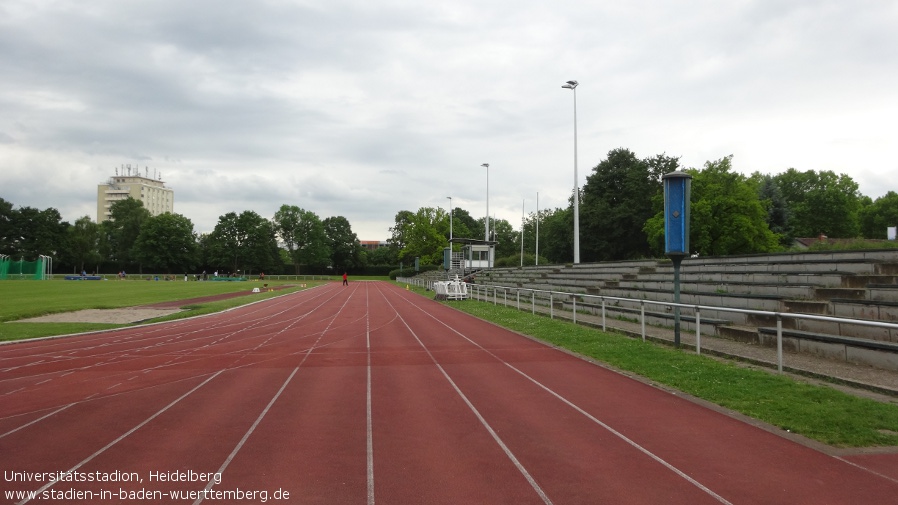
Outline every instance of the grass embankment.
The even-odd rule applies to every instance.
[[[250,293],[254,287],[262,287],[262,283],[256,281],[234,282],[135,281],[120,281],[0,281],[0,299],[5,300],[0,306],[0,340],[14,340],[108,329],[132,325],[88,323],[25,323],[16,321],[50,314],[88,309],[108,309],[130,307],[177,300],[185,300],[182,312],[153,320],[160,321],[177,319],[210,313],[298,290],[301,283],[309,287],[323,283],[319,281],[283,282],[266,282],[270,288],[286,286],[273,292]],[[247,295],[225,300],[190,305],[186,300],[241,291]]]
[[[461,311],[610,365],[615,368],[626,371],[781,428],[833,446],[848,447],[898,446],[898,405],[853,396],[829,387],[809,384],[786,376],[697,355],[692,352],[632,338],[504,307],[470,300],[461,302],[445,302]],[[416,289],[422,295],[429,297],[433,294]]]

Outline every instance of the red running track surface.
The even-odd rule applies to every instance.
[[[479,320],[384,282],[355,282],[347,287],[330,284],[211,316],[109,332],[0,346],[0,465],[4,473],[0,503],[173,503],[185,503],[460,504],[464,503],[555,504],[750,504],[851,504],[896,503],[898,487],[894,455],[841,458],[819,452],[690,401]]]

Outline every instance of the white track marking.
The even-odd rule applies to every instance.
[[[396,311],[398,317],[431,359],[437,368],[474,414],[490,435],[523,476],[546,505],[551,505],[552,502],[536,481],[501,438],[452,379],[449,375],[404,319],[398,312],[390,301],[384,295],[384,298],[394,311]]]
[[[288,378],[284,381],[280,388],[272,398],[223,463],[217,472],[222,475],[252,434],[265,416],[283,392],[317,345],[331,327],[348,303],[353,293],[350,293],[340,308],[332,317],[326,328],[320,333],[315,343],[308,349],[300,362],[295,368]],[[214,479],[208,483],[204,490],[205,491],[211,490],[215,485]],[[199,505],[204,499],[203,495],[195,500],[192,505]]]
[[[367,361],[366,403],[367,470],[367,505],[374,505],[375,501],[374,488],[374,465],[373,442],[372,401],[372,375],[371,356],[370,333],[370,316],[368,286],[366,283],[366,339]]]
[[[298,365],[283,383],[280,388],[260,414],[235,447],[218,470],[217,473],[222,474],[226,469],[262,420],[293,378],[300,368]],[[213,478],[204,489],[204,491],[211,490],[215,483]],[[193,505],[197,505],[203,501],[203,496],[193,502]]]
[[[0,435],[0,438],[3,438],[13,433],[32,425],[37,423],[40,421],[66,409],[76,404],[77,403],[71,403],[56,410],[25,424],[20,426]]]
[[[142,422],[89,456],[71,468],[65,473],[69,474],[75,471],[139,429],[144,426],[182,400],[208,383],[224,371],[220,370],[192,389],[170,403]],[[55,485],[59,480],[55,479],[46,484],[35,492],[34,495],[40,495],[44,491]],[[23,505],[32,499],[28,498],[17,503],[17,505]]]
[[[522,376],[606,430],[623,441],[646,455],[721,503],[728,505],[733,504],[673,465],[600,420],[561,395],[501,358],[446,323],[432,315],[416,304],[409,304],[480,349],[484,352]]]

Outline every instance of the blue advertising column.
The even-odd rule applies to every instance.
[[[689,253],[689,236],[691,181],[691,175],[681,172],[673,172],[663,176],[665,233],[665,254],[672,259],[674,270],[674,302],[678,304],[680,300],[680,266],[682,261]],[[675,323],[674,327],[675,335],[675,347],[680,347],[680,306],[675,306],[674,311]]]

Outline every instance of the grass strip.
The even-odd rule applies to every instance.
[[[0,284],[0,299],[6,300],[0,309],[0,342],[113,329],[141,324],[174,320],[217,312],[256,301],[319,285],[324,281],[308,281],[300,283],[269,283],[269,288],[281,285],[281,289],[251,293],[252,288],[261,287],[261,283],[247,282],[208,282],[74,281],[66,282],[44,281],[5,281]],[[87,309],[106,309],[128,307],[175,300],[183,300],[234,292],[245,292],[245,296],[241,296],[224,300],[181,306],[182,311],[162,317],[130,324],[42,322],[19,322],[15,320],[55,313]],[[301,288],[298,284],[304,284],[307,288]]]
[[[504,327],[608,364],[615,368],[636,374],[653,381],[781,428],[835,447],[898,446],[898,405],[857,397],[831,388],[798,381],[790,377],[698,355],[692,352],[640,340],[526,312],[472,300],[458,302],[444,302],[461,311]],[[422,295],[431,297],[432,293],[417,289]]]

